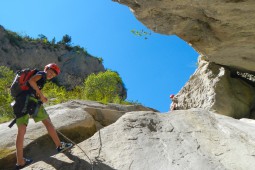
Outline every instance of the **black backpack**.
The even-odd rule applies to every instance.
[[[29,89],[28,82],[29,79],[39,71],[36,69],[31,69],[28,68],[18,71],[15,77],[10,89],[11,95],[11,96],[15,98],[19,96],[21,93],[22,92]]]

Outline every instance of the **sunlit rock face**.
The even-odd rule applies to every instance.
[[[177,105],[177,109],[183,110],[191,108],[202,108],[215,111],[221,114],[236,118],[254,118],[255,96],[255,89],[251,81],[242,78],[236,74],[231,73],[231,72],[228,68],[203,60],[200,58],[197,69],[190,79],[174,98],[174,101]]]
[[[253,122],[246,119],[242,121],[203,110],[199,109],[190,109],[192,110],[170,112],[170,114],[162,114],[148,111],[138,112],[129,112],[122,116],[113,124],[102,129],[96,133],[90,138],[80,143],[79,148],[76,146],[72,149],[70,154],[60,154],[50,157],[46,157],[31,165],[26,169],[69,170],[92,170],[167,170],[253,170],[255,165],[254,150],[255,127]],[[81,147],[86,152],[86,156],[80,149]]]
[[[205,0],[201,1],[195,0],[152,0],[148,1],[144,0],[112,0],[128,6],[129,6],[136,17],[140,21],[153,31],[168,35],[175,34],[191,45],[197,52],[206,56],[209,61],[243,70],[254,72],[255,70],[255,28],[255,1],[251,0],[229,0],[213,1]]]

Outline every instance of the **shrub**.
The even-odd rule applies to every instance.
[[[51,45],[55,45],[56,43],[56,38],[54,37],[51,41]]]
[[[142,30],[138,31],[134,29],[130,31],[136,36],[143,37],[145,38],[143,39],[147,39],[149,38],[147,37],[151,35],[151,32],[149,32]]]
[[[68,46],[70,46],[71,42],[71,36],[70,36],[66,34],[66,35],[63,36],[61,42],[62,43]]]
[[[40,34],[38,36],[40,40],[44,41],[45,39],[47,42],[47,37],[45,36],[46,35]]]
[[[57,86],[55,83],[51,82],[47,82],[42,90],[44,95],[49,99],[48,103],[46,104],[52,105],[60,103],[67,101],[68,101],[67,93],[66,89],[62,86]]]
[[[77,99],[86,100],[86,98],[84,94],[84,87],[80,86],[76,86],[75,88],[70,91],[67,91],[67,96],[69,100],[73,99]]]
[[[84,83],[85,87],[84,91],[85,95],[86,98],[90,100],[100,101],[104,103],[112,102],[116,101],[120,102],[121,100],[119,96],[120,91],[119,86],[119,84],[123,84],[121,79],[117,73],[109,70],[105,71],[107,72],[101,72],[98,74],[92,74],[88,76]]]
[[[10,31],[7,30],[6,33],[7,31],[7,36],[9,40],[10,44],[12,44],[14,46],[18,46],[20,49],[21,47],[22,36],[21,36],[18,34],[14,32]]]
[[[4,120],[10,120],[7,118],[12,118],[13,116],[12,112],[12,108],[11,108],[10,104],[12,101],[13,100],[9,92],[9,88],[13,80],[15,75],[13,71],[8,68],[4,66],[0,66],[0,122],[2,122],[4,118]]]
[[[103,58],[102,57],[98,57],[98,60],[100,64],[103,64]]]
[[[72,49],[73,51],[79,54],[82,53],[85,55],[90,55],[88,53],[84,48],[79,46],[78,44],[76,47],[75,45]]]

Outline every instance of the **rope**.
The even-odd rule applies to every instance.
[[[91,165],[92,170],[93,170],[93,164],[91,160],[83,149],[77,144],[67,137],[62,133],[58,130],[56,129],[57,132],[66,139],[79,148],[86,156],[89,160]]]

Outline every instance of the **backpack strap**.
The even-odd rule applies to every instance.
[[[43,72],[42,75],[43,80],[46,82],[47,78],[47,76],[45,72]]]

